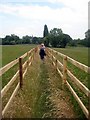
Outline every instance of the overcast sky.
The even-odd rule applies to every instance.
[[[61,28],[64,33],[68,34],[74,39],[80,38],[84,38],[85,36],[85,32],[87,31],[88,27],[88,0],[0,0],[0,37],[5,37],[5,35],[15,34],[21,37],[25,35],[34,36],[43,36],[44,25],[47,24],[49,31],[54,28]],[[18,2],[19,1],[21,2]]]

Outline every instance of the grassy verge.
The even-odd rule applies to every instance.
[[[56,50],[66,55],[67,55],[72,58],[78,61],[87,65],[88,65],[88,49],[86,48],[72,48],[74,49],[70,48],[63,49],[59,48],[54,49]],[[88,73],[86,73],[80,69],[76,67],[69,62],[67,63],[67,67],[71,72],[72,73],[87,87],[90,89],[90,87],[88,83]],[[67,81],[68,80],[70,84],[76,92],[79,97],[87,108],[88,110],[88,106],[89,104],[87,96],[78,88],[72,80],[71,81],[69,77],[68,77]],[[85,117],[80,107],[76,107],[78,106],[78,104],[72,95],[70,95],[70,92],[68,91],[70,96],[71,96],[71,100],[74,106],[75,110],[79,116],[81,118]],[[58,55],[58,57],[56,54],[57,60],[58,58],[61,62],[61,63],[63,62],[62,58]]]
[[[19,90],[19,92],[16,96],[16,98],[15,98],[13,103],[8,111],[5,116],[5,117],[9,118],[7,117],[18,118],[40,118],[44,117],[45,113],[47,113],[50,109],[50,107],[48,107],[48,104],[50,104],[49,100],[47,98],[48,94],[49,96],[48,85],[49,85],[48,82],[48,75],[46,66],[37,59],[39,58],[34,58],[35,61],[32,63],[31,67],[28,68],[28,72],[30,73],[27,73],[25,79],[23,81],[23,86],[22,90]],[[12,110],[13,108],[13,112]]]

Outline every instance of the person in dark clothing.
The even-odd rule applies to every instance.
[[[45,48],[44,44],[41,44],[41,47],[39,53],[41,60],[44,60],[44,56],[46,56],[45,49]]]

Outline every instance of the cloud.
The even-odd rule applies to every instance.
[[[90,30],[90,0],[88,3],[88,27]]]
[[[87,9],[88,5],[87,0],[82,0],[84,1],[78,0],[80,1],[66,0],[46,0],[45,2],[51,3],[54,5],[63,4],[63,7],[52,8],[49,4],[41,5],[39,5],[40,0],[38,3],[38,4],[33,3],[33,4],[28,0],[28,4],[24,4],[22,3],[18,4],[18,2],[16,3],[0,4],[0,13],[1,17],[0,22],[2,23],[3,27],[3,31],[4,32],[0,32],[0,35],[4,34],[3,35],[8,33],[8,31],[12,32],[15,34],[22,36],[26,34],[32,34],[38,36],[42,36],[43,34],[44,24],[48,24],[47,25],[50,31],[53,27],[57,27],[62,28],[63,31],[71,36],[71,37],[76,38],[83,38],[88,25],[87,24],[88,16]],[[7,23],[5,22],[6,20],[8,25],[4,25]],[[35,2],[37,1],[33,1],[31,2]],[[25,2],[24,0],[22,1]],[[13,2],[15,2],[14,0]],[[12,27],[9,27],[10,26]]]

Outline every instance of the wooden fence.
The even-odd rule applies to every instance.
[[[69,57],[65,55],[50,48],[47,48],[47,53],[52,62],[52,64],[53,64],[60,75],[62,79],[62,84],[63,84],[65,83],[74,97],[75,99],[78,103],[86,117],[87,118],[89,118],[90,120],[90,112],[85,106],[74,90],[70,84],[67,79],[67,76],[69,76],[70,80],[74,82],[77,86],[78,88],[82,90],[82,91],[88,98],[89,101],[90,99],[90,91],[85,85],[81,83],[79,79],[71,73],[72,72],[68,70],[67,67],[67,61],[79,68],[89,74],[90,74],[90,67],[87,66]],[[58,60],[56,59],[55,55],[59,55],[62,59],[63,57],[63,64]]]
[[[63,84],[65,83],[78,103],[86,117],[87,118],[89,118],[90,117],[89,110],[87,110],[87,109],[83,103],[74,90],[71,86],[67,79],[67,76],[69,76],[72,81],[78,86],[78,88],[82,90],[88,98],[89,100],[90,98],[90,91],[86,86],[82,84],[78,78],[71,73],[72,72],[67,69],[67,61],[68,61],[74,65],[87,73],[89,73],[90,75],[90,67],[87,66],[67,56],[52,49],[48,48],[47,49],[47,54],[51,60],[53,64],[56,68],[56,69],[60,75],[62,79],[63,82],[61,83]],[[17,85],[12,94],[6,105],[2,111],[2,118],[8,109],[11,103],[19,88],[22,88],[23,82],[23,78],[24,78],[28,68],[28,66],[30,66],[32,62],[34,55],[34,54],[37,50],[37,48],[34,48],[32,49],[28,52],[23,55],[19,58],[11,62],[2,68],[0,70],[0,76],[1,76],[7,71],[18,63],[19,63],[19,69],[16,73],[8,83],[8,84],[4,86],[4,87],[1,91],[1,98],[5,97],[4,96],[10,88],[13,83],[14,83],[18,76],[19,76],[20,80]],[[63,65],[54,55],[54,54],[59,55],[63,58]],[[26,62],[25,60],[24,65],[22,61],[25,57],[27,57]],[[62,69],[62,73],[61,71]]]
[[[22,88],[23,82],[23,78],[24,78],[28,68],[28,66],[30,66],[32,62],[34,55],[35,51],[36,53],[36,48],[34,48],[32,49],[28,52],[23,55],[19,58],[18,58],[15,60],[11,62],[2,68],[0,70],[0,76],[1,76],[7,71],[18,63],[19,63],[19,70],[16,72],[8,83],[8,84],[4,86],[4,87],[1,91],[1,98],[5,97],[4,96],[10,88],[17,78],[18,76],[20,80],[18,83],[11,96],[7,103],[2,111],[2,118],[8,109],[11,103],[17,92],[19,88]],[[23,65],[23,59],[26,58],[25,62],[24,63]]]

